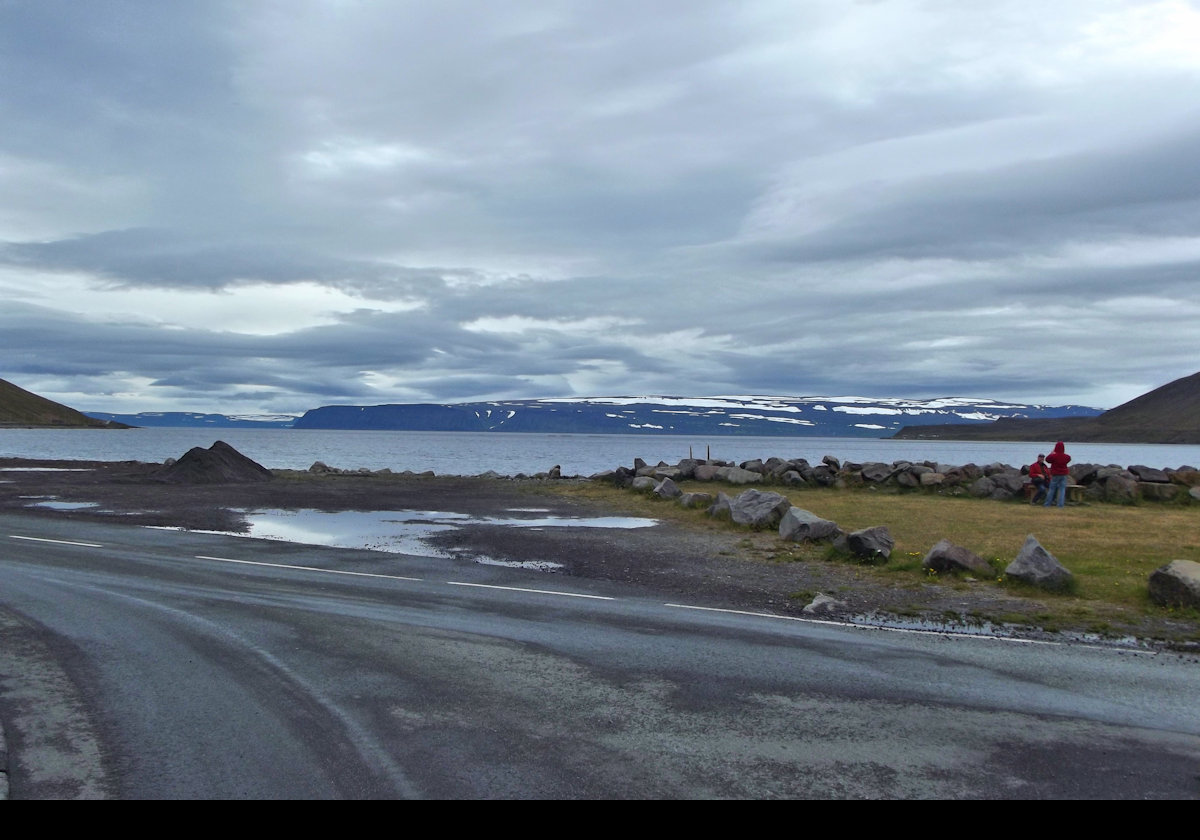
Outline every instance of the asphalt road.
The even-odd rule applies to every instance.
[[[1200,662],[1180,654],[856,628],[668,603],[648,591],[561,576],[436,559],[9,514],[0,515],[0,716],[8,750],[0,752],[9,798],[1194,798],[1200,795]]]

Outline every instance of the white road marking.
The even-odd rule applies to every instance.
[[[104,547],[100,544],[44,538],[16,535],[8,535],[13,539],[74,546],[98,548]]]
[[[1009,642],[1020,644],[1037,644],[1057,646],[1062,643],[1052,641],[1021,639],[1010,637],[956,632],[952,630],[932,630],[896,627],[829,620],[815,619],[796,616],[788,616],[748,611],[669,603],[663,606],[693,610],[726,613],[739,615],[855,629],[874,630],[922,635],[934,635]]]
[[[523,592],[535,594],[543,594],[588,599],[612,601],[616,599],[609,597],[560,591],[546,590],[465,582],[447,581],[448,585]]]
[[[275,568],[310,571],[336,575],[353,576],[420,582],[424,579],[394,575],[358,572],[346,570],[327,569],[289,564],[273,563],[209,556],[197,555],[195,559],[207,560],[237,564],[251,565]]]

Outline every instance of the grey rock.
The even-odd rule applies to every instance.
[[[803,608],[802,612],[811,615],[827,614],[845,611],[847,607],[845,603],[822,593],[817,593],[813,600]]]
[[[640,475],[633,479],[631,486],[634,490],[643,491],[652,491],[656,488],[657,482],[650,476],[644,475]]]
[[[688,508],[706,508],[711,506],[714,502],[714,498],[712,494],[699,492],[682,493],[677,499],[678,503],[683,507]]]
[[[1103,482],[1105,502],[1130,503],[1137,500],[1139,496],[1139,488],[1136,480],[1117,474],[1108,476]]]
[[[1073,581],[1073,575],[1031,535],[1027,536],[1024,544],[1016,557],[1005,570],[1005,575],[1010,578],[1030,584],[1046,590],[1060,592],[1069,590]]]
[[[922,562],[922,568],[940,573],[949,572],[967,572],[988,577],[992,576],[994,572],[989,564],[982,558],[964,547],[956,545],[943,538],[929,550]]]
[[[1200,563],[1187,560],[1175,560],[1152,572],[1149,578],[1149,595],[1154,602],[1164,606],[1187,607],[1200,607]]]
[[[1138,480],[1143,482],[1166,483],[1171,480],[1165,471],[1142,465],[1131,465],[1127,469],[1136,476]]]
[[[1143,498],[1159,501],[1169,501],[1174,499],[1180,493],[1182,489],[1180,485],[1167,483],[1161,483],[1149,481],[1138,481],[1138,490]]]
[[[682,495],[683,491],[678,486],[671,478],[667,477],[662,480],[653,490],[654,494],[662,498],[676,498]]]
[[[782,516],[779,523],[779,534],[781,538],[797,542],[826,540],[840,536],[842,532],[835,522],[824,519],[809,511],[794,507],[790,507]]]
[[[756,528],[775,527],[785,513],[791,506],[791,502],[781,494],[750,489],[744,491],[732,500],[730,507],[731,518],[736,523]]]
[[[981,476],[972,481],[968,488],[971,495],[975,497],[984,498],[989,496],[997,488],[991,478],[985,476]]]
[[[846,536],[846,549],[857,557],[869,560],[888,560],[894,547],[894,540],[886,526],[876,526],[854,531]]]
[[[732,516],[732,500],[728,495],[723,492],[718,492],[716,500],[707,512],[710,517],[723,518],[727,518]]]
[[[764,477],[761,473],[743,469],[739,467],[723,467],[718,470],[717,476],[722,480],[735,485],[742,485],[762,482]]]
[[[890,466],[882,463],[875,462],[864,464],[861,473],[862,478],[867,482],[876,483],[880,483],[885,481],[891,476],[893,471]]]

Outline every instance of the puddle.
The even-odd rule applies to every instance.
[[[22,496],[21,499],[36,499],[41,500],[32,502],[28,507],[39,507],[57,510],[78,510],[99,507],[98,503],[92,502],[76,502],[58,501],[54,497],[36,496]]]
[[[352,548],[448,559],[467,558],[477,563],[552,572],[561,569],[562,565],[546,561],[511,561],[478,555],[469,551],[444,549],[430,544],[427,539],[436,534],[475,524],[539,529],[560,527],[624,529],[650,527],[658,523],[654,519],[631,517],[476,517],[458,512],[408,510],[375,512],[349,511],[332,513],[314,510],[252,510],[240,512],[249,527],[246,533],[220,532],[230,535],[328,546],[338,548]],[[547,509],[508,509],[507,513],[547,513]]]
[[[90,468],[57,468],[35,467],[0,467],[0,472],[77,472],[94,471]]]

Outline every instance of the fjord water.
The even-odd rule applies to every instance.
[[[308,469],[316,460],[340,469],[432,471],[444,475],[477,475],[491,470],[502,475],[537,474],[559,464],[563,475],[589,475],[622,465],[629,466],[639,457],[652,464],[662,461],[672,464],[687,457],[742,461],[754,458],[804,458],[816,464],[825,455],[856,462],[931,461],[946,464],[985,464],[999,462],[1018,467],[1032,462],[1039,452],[1048,452],[1054,442],[913,441],[866,438],[798,437],[714,437],[709,439],[661,435],[602,435],[203,428],[144,428],[123,430],[63,429],[0,429],[0,457],[61,460],[138,461],[152,463],[177,458],[193,447],[209,447],[219,439],[266,467],[276,469]],[[1175,468],[1186,465],[1200,466],[1200,445],[1108,444],[1078,444],[1066,443],[1074,462]]]

